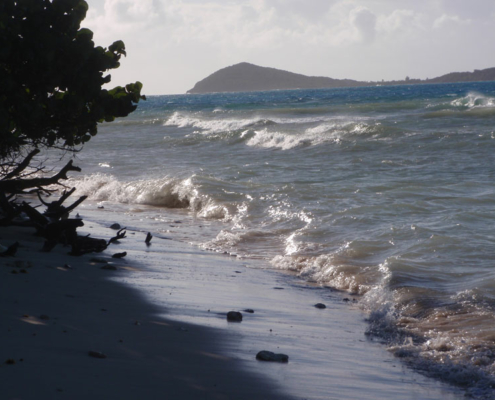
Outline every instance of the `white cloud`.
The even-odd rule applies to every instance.
[[[425,29],[424,24],[425,17],[421,14],[409,9],[398,9],[391,12],[393,13],[381,15],[378,21],[378,29],[384,33],[397,35],[397,33],[404,32],[408,32],[420,30],[421,31]]]
[[[435,20],[433,24],[433,28],[438,29],[439,29],[450,26],[461,25],[468,25],[472,22],[468,19],[464,20],[457,16],[453,16],[444,14],[443,15],[436,19]]]
[[[375,32],[376,24],[376,16],[371,11],[364,7],[359,7],[351,11],[350,16],[351,22],[358,32],[360,40],[365,43],[370,43],[374,41],[376,30]]]
[[[83,24],[95,32],[95,41],[101,45],[107,45],[118,39],[125,40],[129,56],[122,63],[122,67],[113,74],[115,83],[139,79],[155,92],[184,92],[198,80],[220,68],[242,61],[246,61],[307,74],[368,80],[404,78],[405,74],[416,77],[431,77],[456,70],[465,70],[495,66],[495,54],[485,51],[495,39],[494,21],[495,3],[491,0],[473,0],[473,4],[458,0],[194,0],[87,0],[90,6],[87,19]]]

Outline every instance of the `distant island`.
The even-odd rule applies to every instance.
[[[302,89],[338,88],[345,87],[355,87],[385,85],[418,84],[490,81],[495,80],[495,68],[491,68],[469,72],[455,72],[431,79],[422,80],[406,78],[400,81],[359,81],[348,79],[336,79],[325,77],[308,76],[268,67],[261,67],[250,63],[242,62],[219,70],[202,80],[196,83],[194,87],[186,92],[192,94],[222,92],[264,91],[275,90]]]

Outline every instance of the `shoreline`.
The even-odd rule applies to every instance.
[[[0,332],[0,340],[7,344],[1,351],[3,391],[8,399],[64,398],[155,398],[163,395],[186,399],[348,399],[363,398],[414,399],[462,399],[462,391],[416,373],[403,365],[380,345],[365,339],[363,317],[353,304],[343,304],[341,294],[319,288],[312,289],[292,276],[250,267],[249,262],[195,249],[190,244],[155,238],[148,249],[140,239],[141,232],[131,232],[119,247],[111,248],[100,254],[90,254],[80,257],[66,256],[67,250],[59,245],[50,253],[38,253],[41,243],[27,228],[0,228],[0,244],[17,240],[22,244],[16,257],[0,260],[12,266],[0,268],[4,275],[0,289],[2,313],[6,322]],[[254,360],[256,353],[262,349],[289,354],[289,364],[266,363]],[[230,310],[239,311],[253,307],[255,314],[244,314],[245,319],[239,324],[226,322],[225,315]],[[112,231],[86,219],[87,225],[82,231],[91,232],[96,237],[110,236]],[[120,270],[102,270],[100,264],[88,261],[94,257],[107,259]],[[125,249],[129,255],[121,260],[110,259],[111,254]],[[10,272],[22,268],[12,265],[17,261],[23,261],[27,274]],[[90,351],[105,353],[106,359],[100,359],[89,356]],[[320,299],[328,306],[324,311],[313,307]],[[15,365],[3,364],[8,359],[14,359]]]
[[[16,257],[2,259],[1,302],[2,328],[0,332],[0,340],[4,344],[0,350],[2,395],[6,399],[38,399],[42,398],[93,399],[149,399],[167,396],[184,399],[263,398],[284,399],[289,397],[279,395],[274,387],[256,377],[237,373],[236,361],[220,354],[217,333],[209,329],[163,319],[158,309],[147,302],[139,292],[107,278],[126,275],[132,267],[123,263],[117,267],[121,271],[101,270],[102,264],[89,262],[94,257],[111,259],[108,254],[90,254],[79,257],[66,256],[67,250],[59,245],[50,253],[39,253],[42,241],[32,235],[32,228],[0,228],[0,243],[18,240],[21,245]],[[89,351],[105,354],[105,360],[90,356]],[[6,364],[6,360],[14,360],[15,364]]]

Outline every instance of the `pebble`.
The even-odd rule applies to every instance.
[[[112,258],[117,258],[119,259],[125,257],[127,254],[127,252],[123,252],[121,253],[116,253],[112,255]]]
[[[231,322],[241,322],[243,318],[241,312],[231,311],[227,313],[227,320]]]
[[[280,362],[287,363],[289,359],[288,355],[282,354],[278,354],[268,351],[264,350],[257,353],[256,358],[257,360],[264,361],[276,362]]]
[[[254,310],[252,309],[245,309],[244,311],[248,313],[254,313]]]
[[[318,303],[313,306],[319,309],[325,309],[326,307],[326,305],[322,303]]]
[[[121,229],[121,225],[117,223],[115,223],[111,225],[110,228],[110,229],[117,230]]]

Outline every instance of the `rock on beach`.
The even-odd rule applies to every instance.
[[[227,321],[234,322],[241,322],[243,318],[241,312],[231,311],[227,313]]]
[[[258,352],[256,356],[256,359],[261,361],[280,362],[286,363],[289,359],[288,355],[286,355],[281,353],[277,354],[269,351],[264,350],[259,352]]]

